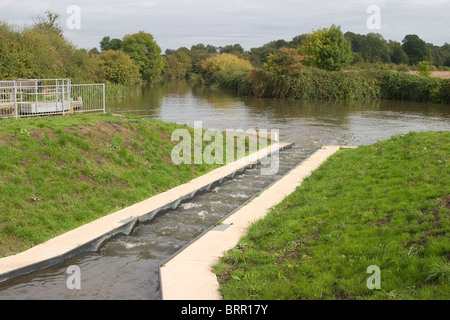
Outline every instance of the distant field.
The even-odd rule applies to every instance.
[[[450,71],[435,71],[431,73],[431,77],[445,79],[450,79]],[[419,73],[416,71],[409,71],[408,74],[413,74],[417,75]]]

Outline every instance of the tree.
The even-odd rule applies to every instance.
[[[353,52],[358,53],[362,52],[361,51],[361,47],[360,45],[362,40],[364,36],[363,35],[354,33],[349,31],[344,34],[345,38],[351,42],[351,47]]]
[[[100,47],[102,51],[113,50],[121,50],[122,48],[122,40],[118,39],[112,39],[108,36],[106,36],[101,40],[100,45]]]
[[[199,43],[201,44],[194,45],[191,47],[191,51],[194,50],[206,50],[206,48],[204,44],[203,43]]]
[[[217,47],[208,44],[205,49],[208,53],[213,54],[217,53]]]
[[[103,61],[104,65],[105,75],[107,80],[113,83],[129,86],[137,85],[141,83],[139,68],[136,66],[131,58],[121,50],[109,50],[102,52],[101,56],[100,56]]]
[[[289,48],[282,48],[274,54],[272,54],[268,57],[268,61],[264,64],[264,68],[269,72],[275,74],[284,74],[289,73],[290,70],[298,68],[301,64],[304,58],[298,54],[298,50],[293,49]]]
[[[415,65],[421,61],[430,61],[430,53],[426,42],[421,39],[416,35],[408,35],[404,38],[402,47],[405,52],[408,56],[410,65]]]
[[[220,53],[227,53],[231,54],[240,53],[244,53],[244,51],[243,47],[239,44],[235,44],[233,45],[227,45],[224,47],[220,47],[219,50]]]
[[[387,63],[391,62],[389,49],[388,45],[386,41],[381,34],[375,33],[369,33],[361,38],[359,42],[358,46],[360,50],[360,53],[366,62],[372,63],[381,62]]]
[[[9,79],[34,77],[34,67],[32,64],[33,52],[30,50],[24,50],[23,45],[23,35],[12,26],[5,23],[0,22],[0,79],[4,80]]]
[[[60,26],[58,20],[59,22],[60,15],[56,13],[54,13],[50,11],[46,11],[45,13],[46,17],[38,16],[33,19],[33,27],[37,29],[40,29],[46,32],[53,32],[62,35],[63,32]]]
[[[161,49],[154,39],[152,35],[143,31],[139,31],[138,33],[127,35],[123,38],[122,45],[123,51],[128,54],[138,67],[143,79],[150,82],[156,80],[160,75],[165,63],[165,61],[161,55]]]
[[[442,65],[449,67],[450,67],[450,45],[449,43],[445,43],[441,48],[442,56]]]
[[[277,49],[274,48],[267,45],[257,48],[251,48],[249,58],[253,65],[257,66],[261,66],[268,61],[268,57],[272,54],[277,52]]]
[[[307,34],[302,34],[294,37],[289,46],[289,47],[294,48],[300,48],[306,40],[307,36]]]
[[[409,58],[408,56],[403,49],[401,44],[399,42],[393,41],[389,41],[390,52],[391,56],[391,61],[396,64],[409,64]]]
[[[306,40],[302,47],[301,51],[306,55],[306,60],[309,65],[322,69],[332,71],[336,71],[340,70],[352,62],[352,58],[351,43],[344,36],[340,28],[334,25],[333,25],[328,29],[326,28],[317,30],[307,36]]]
[[[290,46],[290,45],[287,41],[283,39],[279,39],[280,40],[271,41],[265,45],[276,49],[286,48]]]
[[[212,54],[207,50],[194,50],[189,53],[191,58],[191,64],[192,62],[191,70],[192,72],[197,74],[201,73],[201,67],[204,61],[209,58]],[[208,48],[209,44],[208,46],[205,48]]]

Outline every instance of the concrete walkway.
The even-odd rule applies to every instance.
[[[219,168],[194,180],[144,201],[89,223],[19,254],[0,259],[0,282],[8,280],[67,260],[85,251],[95,250],[108,239],[117,234],[130,234],[138,222],[149,220],[162,210],[170,208],[176,208],[182,199],[189,199],[198,191],[209,187],[213,184],[241,170],[274,152],[290,145],[286,143],[277,143],[244,158]]]
[[[163,300],[218,300],[222,299],[219,289],[219,284],[215,275],[211,270],[212,266],[217,263],[224,252],[234,248],[252,223],[264,217],[274,206],[278,204],[295,190],[302,182],[304,178],[308,176],[315,170],[327,159],[341,148],[340,146],[324,146],[280,180],[272,185],[257,197],[224,220],[222,224],[207,232],[161,266],[160,271],[162,296]]]

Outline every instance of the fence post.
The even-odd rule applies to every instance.
[[[102,84],[103,90],[103,112],[106,113],[106,109],[105,96],[105,85],[104,83]]]
[[[14,98],[15,114],[15,118],[18,119],[18,113],[17,96],[17,88],[16,81],[14,81]]]
[[[58,106],[59,94],[59,87],[58,85],[59,83],[57,79],[56,81],[55,84],[56,82],[55,88],[56,86],[56,106],[55,110],[57,111]]]
[[[64,105],[65,95],[64,84],[63,82],[62,89],[62,113],[64,117],[65,114]]]

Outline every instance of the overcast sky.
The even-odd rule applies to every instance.
[[[345,0],[341,1],[323,0],[248,0],[244,1],[228,0],[147,0],[143,1],[103,0],[38,1],[34,0],[0,0],[0,20],[18,26],[30,25],[34,18],[48,10],[60,14],[61,18],[60,22],[66,36],[79,48],[99,47],[100,40],[107,35],[113,38],[121,38],[125,35],[142,30],[152,34],[163,51],[168,48],[175,49],[184,46],[190,48],[193,44],[203,43],[218,46],[239,43],[246,49],[260,46],[270,41],[280,39],[291,40],[294,36],[333,25],[340,25],[343,32],[350,31],[362,34],[373,32],[381,33],[385,39],[401,41],[406,34],[416,34],[427,42],[442,45],[446,42],[450,43],[450,0]],[[381,29],[371,30],[367,26],[367,21],[371,14],[366,11],[371,4],[380,7]],[[76,22],[66,10],[73,4],[80,9],[80,29],[68,29],[67,21]]]

